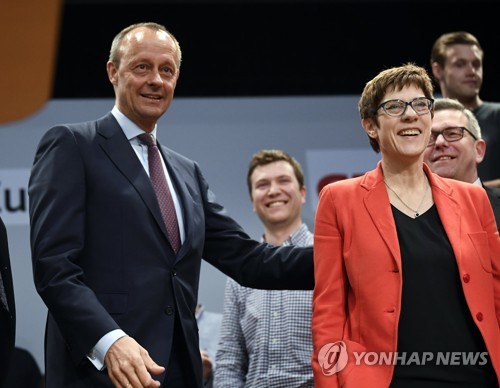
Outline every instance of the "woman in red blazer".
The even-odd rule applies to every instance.
[[[314,345],[313,363],[316,387],[394,387],[499,387],[500,377],[500,241],[493,214],[486,194],[481,187],[438,177],[423,162],[423,153],[429,141],[432,116],[432,83],[424,68],[408,64],[383,71],[367,84],[359,102],[362,125],[374,150],[382,155],[377,168],[363,176],[330,184],[322,190],[316,214],[314,243],[315,279],[312,326]]]

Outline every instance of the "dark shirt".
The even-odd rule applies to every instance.
[[[428,388],[449,387],[497,387],[497,380],[489,359],[483,339],[469,312],[460,281],[457,265],[453,251],[439,217],[435,206],[414,220],[393,207],[393,211],[401,250],[403,286],[401,311],[398,330],[398,355],[406,353],[406,363],[396,363],[391,388],[409,388],[424,387]],[[423,362],[425,352],[432,352],[433,360]],[[417,361],[409,363],[410,357],[416,351],[418,356]],[[478,362],[465,362],[465,357],[475,357]],[[452,359],[452,352],[458,352],[460,357]],[[458,365],[453,365],[452,360],[457,360]]]
[[[472,111],[480,124],[482,138],[486,141],[486,151],[484,159],[478,166],[479,177],[484,181],[500,178],[500,103],[484,102]]]
[[[483,186],[487,194],[494,213],[495,218],[497,226],[497,230],[498,228],[500,231],[500,188],[492,188],[484,186]]]

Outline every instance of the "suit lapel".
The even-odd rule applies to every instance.
[[[103,150],[113,162],[117,168],[130,182],[137,191],[151,212],[154,218],[168,240],[167,232],[156,197],[155,193],[150,180],[129,142],[118,123],[110,113],[97,122],[97,133],[102,136],[98,140],[100,145]]]
[[[461,256],[460,240],[461,222],[461,215],[462,211],[460,206],[453,197],[453,189],[441,178],[435,174],[434,174],[424,165],[431,186],[433,197],[440,219],[455,255],[457,262],[460,262]]]
[[[380,161],[377,169],[367,173],[361,183],[361,186],[368,190],[364,200],[365,205],[372,220],[384,241],[394,257],[401,271],[401,256],[396,228],[387,191],[384,186],[381,164]],[[424,171],[429,179],[434,200],[440,218],[456,257],[457,261],[460,262],[461,254],[460,240],[461,218],[461,208],[454,198],[452,188],[441,178],[435,174],[424,163]]]
[[[387,192],[383,183],[380,167],[377,169],[367,174],[361,184],[364,188],[368,190],[364,198],[364,203],[369,214],[374,224],[383,240],[389,249],[400,271],[401,271],[401,257],[398,237],[393,215]]]
[[[360,185],[368,191],[364,198],[364,202],[370,216],[378,231],[394,257],[400,270],[401,270],[401,258],[397,232],[387,192],[383,183],[383,176],[380,164],[377,169],[366,174]],[[424,170],[429,179],[435,204],[442,223],[455,255],[457,262],[461,260],[460,238],[461,222],[461,208],[454,198],[452,188],[441,178],[435,174],[424,164]]]

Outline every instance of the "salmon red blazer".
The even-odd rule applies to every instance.
[[[321,192],[315,220],[314,244],[315,283],[312,324],[314,346],[313,363],[316,387],[371,387],[388,387],[392,378],[394,367],[390,365],[356,365],[352,352],[395,352],[397,348],[397,338],[402,292],[402,270],[400,250],[395,224],[379,161],[378,167],[363,176],[333,183],[325,187]],[[462,287],[471,316],[482,335],[496,373],[500,378],[500,240],[490,202],[482,187],[439,177],[424,164],[424,170],[429,180],[436,207],[457,261]],[[340,372],[329,375],[325,371],[322,359],[317,356],[324,346],[342,340],[347,350],[348,362]],[[422,281],[422,287],[428,286]]]

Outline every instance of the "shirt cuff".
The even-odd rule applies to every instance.
[[[113,343],[120,338],[127,335],[120,329],[116,329],[103,336],[91,350],[87,355],[87,357],[90,361],[98,370],[102,370],[105,368],[105,364],[104,360],[107,352]]]

